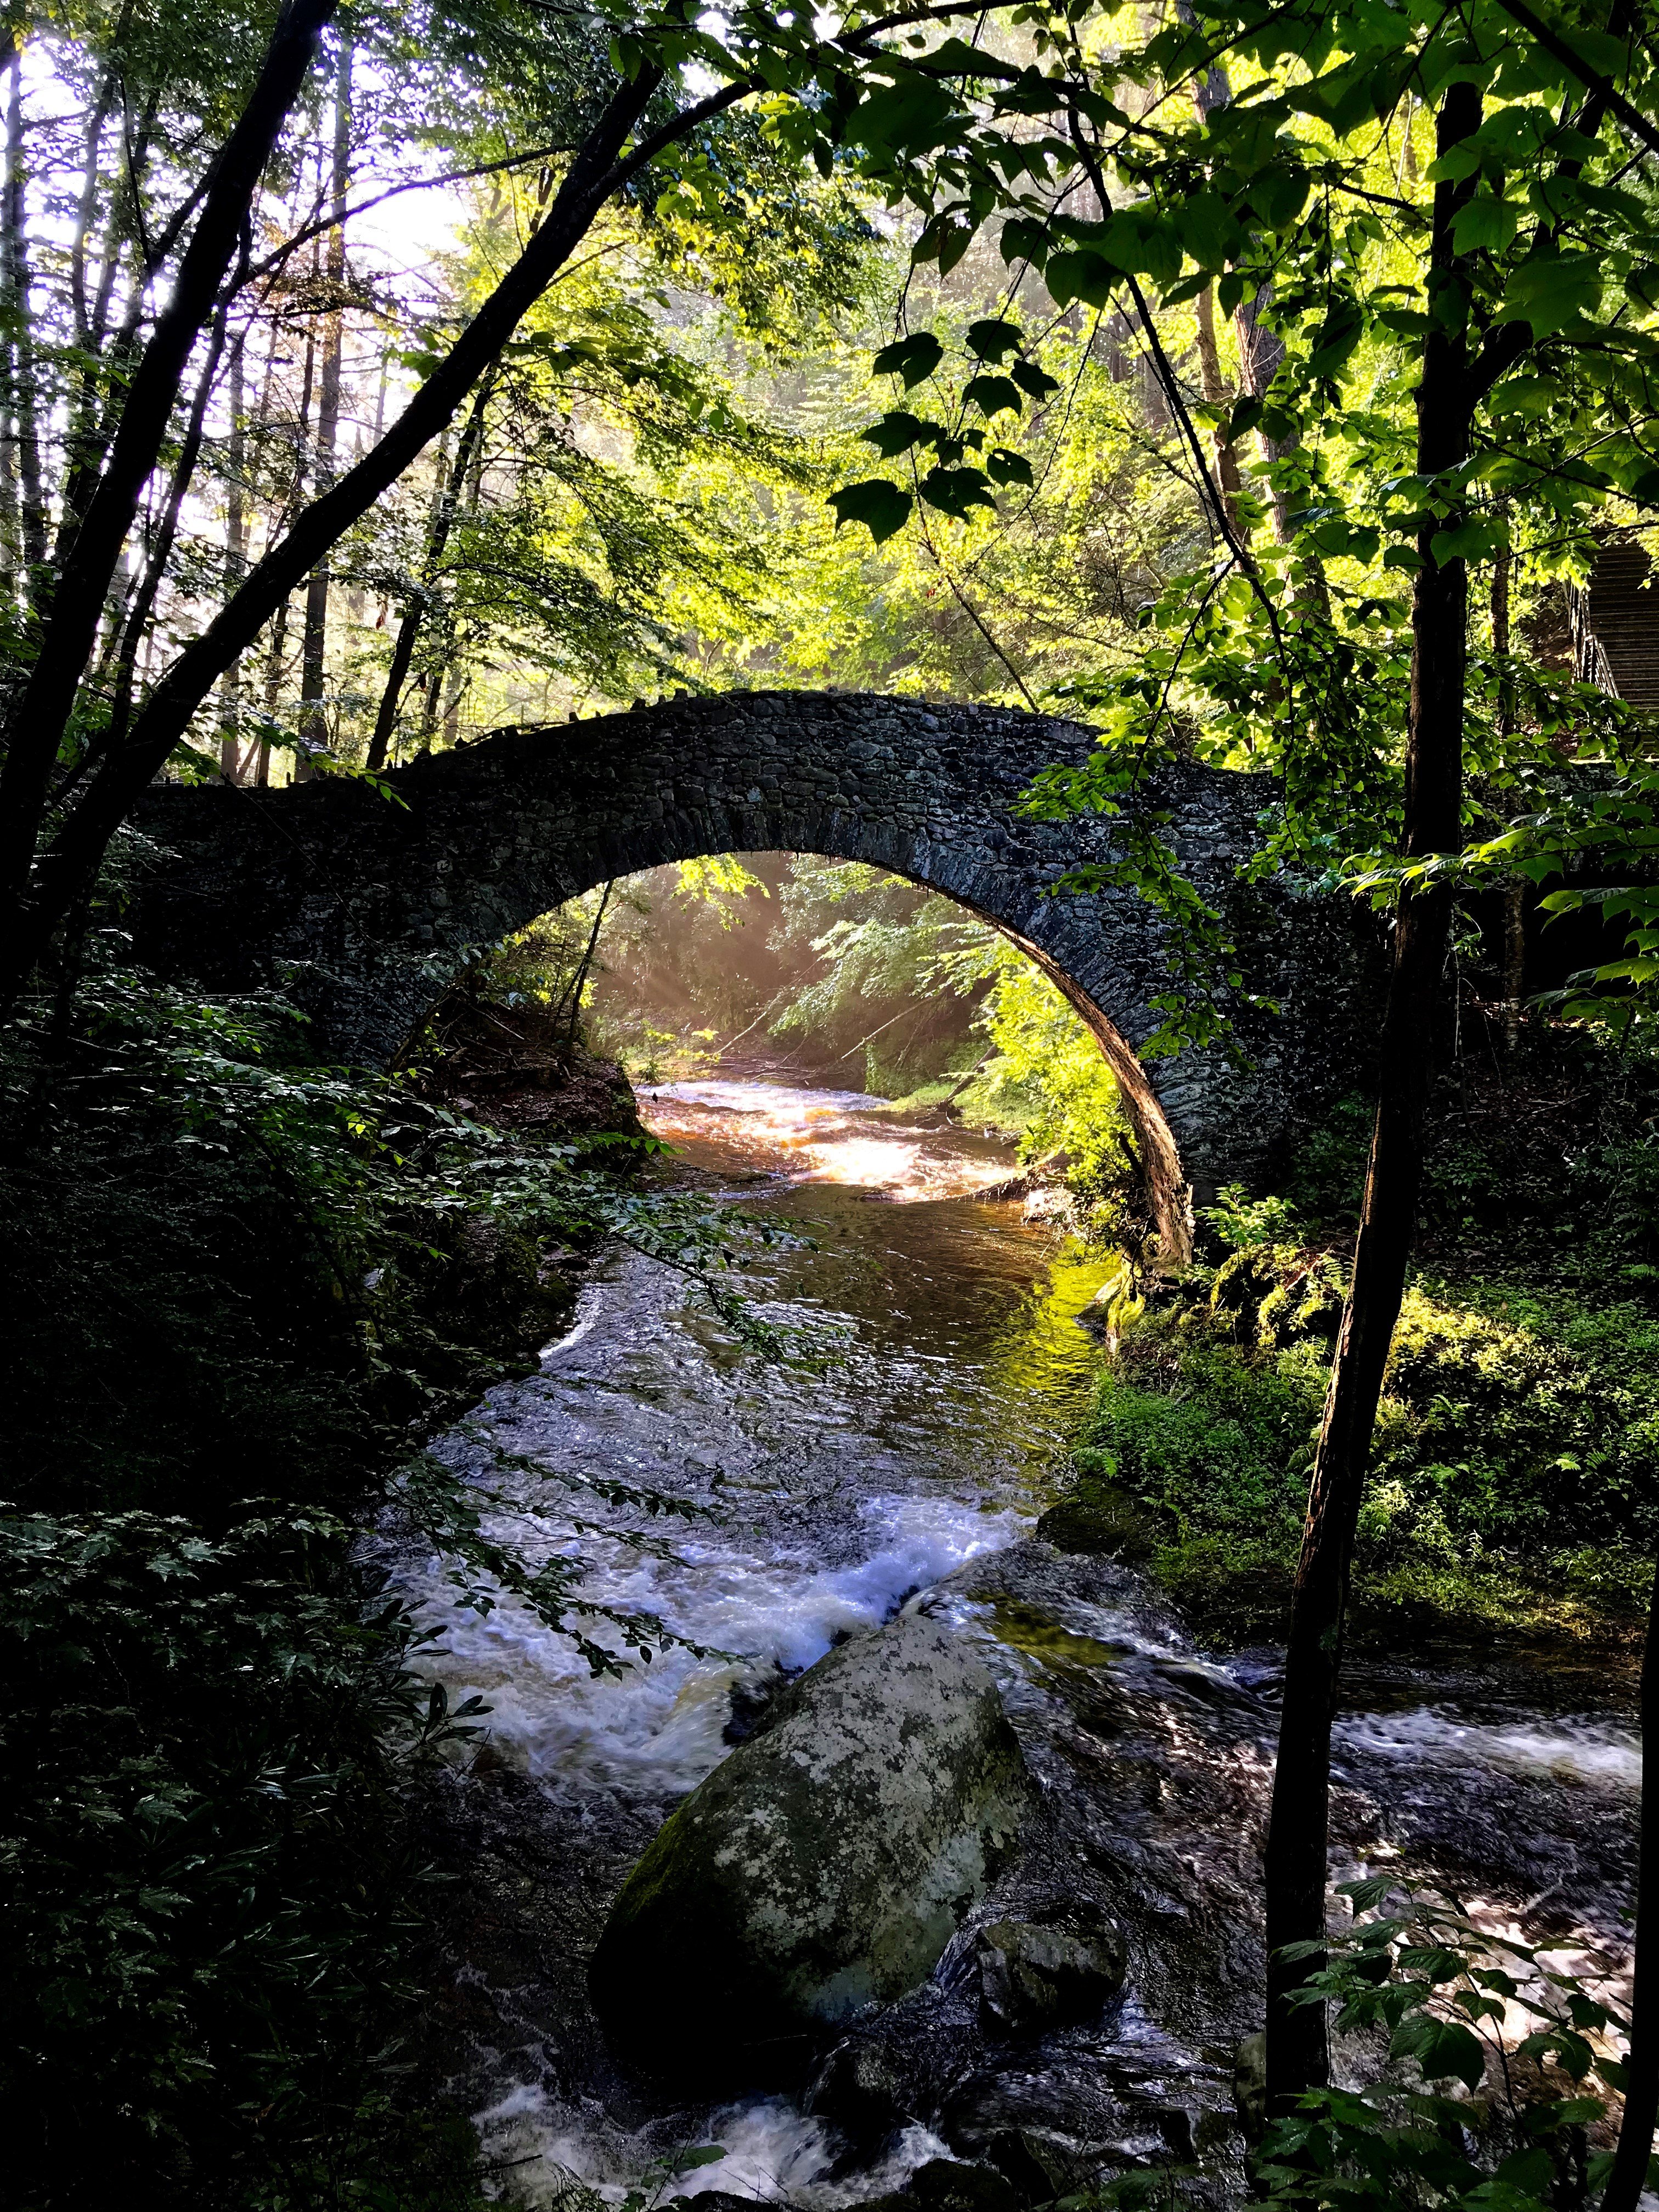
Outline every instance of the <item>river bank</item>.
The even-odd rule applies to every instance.
[[[523,1462],[649,1478],[719,1514],[665,1553],[638,1549],[649,1528],[623,1514],[587,1547],[599,1601],[649,1609],[709,1656],[671,1648],[619,1680],[594,1680],[566,1649],[503,1607],[481,1620],[447,1613],[442,1655],[424,1662],[450,1694],[487,1700],[489,1739],[428,1786],[423,1812],[434,1849],[468,1879],[450,1935],[454,1990],[439,2015],[453,2093],[475,2113],[502,2194],[526,2204],[563,2203],[572,2190],[730,2194],[843,2207],[883,2193],[937,2156],[982,2160],[1018,2135],[1073,2186],[1151,2157],[1196,2155],[1224,2197],[1240,2174],[1233,2061],[1260,2011],[1259,1842],[1273,1726],[1273,1653],[1206,1654],[1166,1599],[1122,1560],[1057,1550],[1033,1533],[1056,1498],[1063,1443],[1090,1406],[1102,1346],[1078,1324],[1117,1262],[1060,1249],[1011,1203],[974,1197],[1007,1173],[993,1139],[902,1126],[859,1097],[711,1080],[645,1097],[644,1114],[705,1186],[817,1240],[757,1264],[757,1308],[820,1354],[816,1368],[770,1366],[686,1297],[681,1282],[635,1254],[603,1258],[538,1375],[490,1394],[482,1424]],[[1036,2039],[988,2038],[941,1970],[881,2023],[909,2103],[877,2141],[802,2084],[714,2104],[628,2076],[611,2063],[592,2015],[586,1970],[612,1897],[667,1811],[741,1739],[770,1686],[909,1604],[969,1643],[996,1679],[1042,1801],[1026,1845],[963,1929],[1080,1887],[1124,1929],[1130,1956],[1126,1995],[1096,2020]],[[1341,1733],[1336,1832],[1348,1866],[1408,1864],[1453,1884],[1595,1977],[1620,1977],[1638,1764],[1625,1683],[1593,1670],[1517,1675],[1502,1656],[1447,1646],[1358,1668]],[[569,1528],[527,1473],[508,1516],[516,1542],[556,1554]],[[434,1562],[404,1559],[404,1585],[439,1619]],[[688,2143],[725,2147],[708,2170],[670,2171]],[[465,1467],[477,1435],[443,1446]]]

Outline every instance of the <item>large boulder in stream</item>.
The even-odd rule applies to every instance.
[[[629,1875],[611,1915],[590,1970],[592,1993],[617,2056],[641,2070],[708,2084],[798,2080],[817,2051],[855,2021],[914,1989],[926,1976],[1013,1844],[1034,1792],[994,1683],[959,1638],[923,1614],[910,1614],[831,1652],[777,1698],[759,1729],[694,1790],[665,1825]]]

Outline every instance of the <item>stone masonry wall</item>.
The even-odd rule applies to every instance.
[[[870,862],[948,895],[1004,930],[1059,981],[1098,1036],[1131,1104],[1165,1237],[1182,1243],[1187,1207],[1229,1180],[1257,1181],[1331,1097],[1359,1080],[1378,960],[1375,932],[1347,900],[1311,896],[1290,882],[1243,887],[1237,869],[1260,843],[1259,817],[1274,797],[1268,780],[1176,763],[1156,770],[1139,803],[1166,811],[1182,866],[1207,901],[1221,908],[1240,947],[1243,989],[1278,1001],[1276,1015],[1241,1006],[1237,1025],[1250,1064],[1237,1068],[1212,1051],[1141,1062],[1138,1054],[1161,1019],[1152,1002],[1169,988],[1161,916],[1133,891],[1051,896],[1066,870],[1116,849],[1111,817],[1034,824],[1016,811],[1018,797],[1044,765],[1086,759],[1094,734],[1076,724],[1006,710],[928,704],[866,695],[772,692],[678,700],[603,719],[507,732],[394,773],[395,803],[358,783],[325,781],[278,792],[158,787],[139,820],[159,854],[133,915],[140,956],[222,988],[281,979],[313,1015],[330,1050],[356,1062],[386,1065],[441,994],[460,957],[599,882],[672,860],[727,851],[798,850]]]

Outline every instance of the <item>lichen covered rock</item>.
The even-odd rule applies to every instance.
[[[920,1613],[834,1650],[776,1700],[763,1725],[690,1796],[659,1832],[623,1887],[595,1955],[590,1976],[595,2002],[619,2057],[644,2070],[702,2081],[798,2078],[825,2041],[921,1983],[1012,1845],[1031,1802],[1031,1785],[994,1682],[958,1638]]]

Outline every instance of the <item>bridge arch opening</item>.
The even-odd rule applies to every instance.
[[[999,1054],[985,1038],[994,969],[975,964],[974,935],[1012,949],[1062,1000],[1110,1076],[1141,1194],[1165,1255],[1179,1260],[1189,1250],[1191,1217],[1180,1148],[1143,1064],[1109,1015],[1043,946],[953,890],[836,849],[699,853],[597,883],[532,924],[519,942],[552,954],[546,988],[563,1003],[584,1000],[603,1045],[652,1079],[660,1058],[680,1069],[793,1054],[792,1064],[819,1080],[865,1051],[860,1070],[841,1077],[837,1086],[926,1097],[926,1081],[940,1089],[972,1050],[981,1061],[954,1089],[959,1094]],[[834,1018],[839,963],[852,960],[851,1026],[869,1031],[845,1050],[848,1023]],[[941,910],[960,919],[951,959],[937,957]]]

